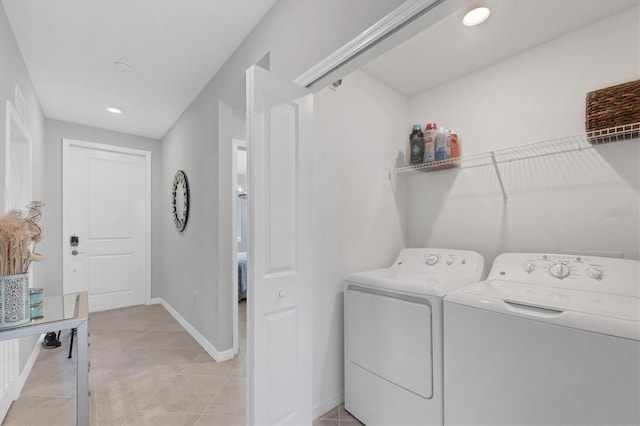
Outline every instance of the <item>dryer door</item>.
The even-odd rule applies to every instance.
[[[403,296],[384,293],[375,293],[351,287],[347,291],[346,302],[349,306],[346,310],[347,333],[348,339],[346,343],[348,360],[372,373],[425,398],[431,398],[433,394],[432,375],[432,312],[427,300],[403,298]]]

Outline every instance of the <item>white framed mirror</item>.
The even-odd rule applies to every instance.
[[[32,140],[26,124],[11,101],[6,100],[5,169],[4,211],[17,210],[27,213],[27,206],[32,200]]]

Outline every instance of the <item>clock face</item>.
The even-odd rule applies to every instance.
[[[182,170],[178,170],[173,180],[172,193],[172,213],[174,222],[179,232],[182,232],[185,228],[187,223],[189,210],[189,187],[186,175]]]

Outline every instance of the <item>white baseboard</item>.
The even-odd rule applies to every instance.
[[[334,394],[328,398],[321,402],[314,404],[312,408],[312,419],[316,420],[322,415],[326,413],[344,402],[344,391],[342,388],[341,390],[334,392]]]
[[[209,342],[185,319],[162,298],[152,298],[149,304],[161,304],[173,317],[202,347],[216,362],[221,362],[229,360],[235,356],[232,348],[224,351],[219,351]]]

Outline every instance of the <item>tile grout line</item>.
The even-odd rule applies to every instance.
[[[146,406],[151,402],[164,390],[168,387],[170,386],[171,382],[172,382],[177,378],[179,374],[177,372],[174,377],[163,386],[161,386],[159,390],[150,397],[147,401],[143,403],[139,409],[136,411],[145,411],[144,408]],[[156,373],[148,373],[151,374],[156,375]],[[147,411],[151,411],[153,410],[149,410]]]
[[[216,399],[220,394],[229,381],[231,379],[232,375],[229,375],[221,387],[210,402],[209,403],[203,412],[203,414],[207,411]]]

